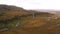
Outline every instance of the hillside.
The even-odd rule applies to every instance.
[[[7,5],[0,5],[0,34],[56,34],[54,33],[60,30],[60,27],[56,25],[60,22],[60,18],[58,18],[53,14],[51,14],[47,12],[38,12],[34,10],[26,10],[20,7]],[[7,28],[9,30],[4,30],[4,28]]]

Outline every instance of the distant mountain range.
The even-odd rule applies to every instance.
[[[42,12],[46,12],[54,14],[59,13],[60,13],[60,10],[56,10],[48,9],[34,9],[35,11]]]

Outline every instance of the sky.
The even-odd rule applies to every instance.
[[[49,9],[60,10],[60,0],[0,0],[0,4],[4,4],[11,5],[15,5],[21,7],[25,9]]]

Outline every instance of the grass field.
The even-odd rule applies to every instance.
[[[26,10],[19,8],[15,7],[12,11],[12,7],[9,11],[5,12],[2,12],[3,15],[0,14],[0,29],[8,27],[9,29],[10,30],[0,32],[0,34],[55,34],[55,32],[60,31],[60,27],[56,25],[59,24],[60,24],[60,18],[55,19],[55,17],[52,18],[53,17],[51,16],[55,16],[53,14],[42,12],[37,12],[33,10]],[[17,27],[16,26],[17,23],[21,24]],[[34,12],[34,16],[33,18],[33,14]],[[52,17],[50,18],[47,17]],[[6,10],[6,9],[5,8],[5,10]],[[48,19],[49,19],[49,20],[48,21]]]

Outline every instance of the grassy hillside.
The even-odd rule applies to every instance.
[[[4,31],[0,32],[0,34],[55,34],[55,32],[60,30],[60,26],[59,28],[57,25],[60,21],[60,18],[55,19],[54,15],[55,16],[56,15],[45,12],[39,12],[32,10],[26,10],[20,7],[13,6],[7,5],[0,5],[0,30],[4,28],[10,28],[6,31]],[[16,24],[20,24],[17,26],[16,28]]]
[[[18,16],[20,19],[20,16],[30,14],[34,13],[29,11],[28,11],[20,7],[13,6],[5,5],[0,5],[0,23],[1,27],[5,27],[5,24],[13,23],[10,21],[13,21],[17,19],[18,19]],[[16,23],[15,22],[15,24],[16,24]]]

